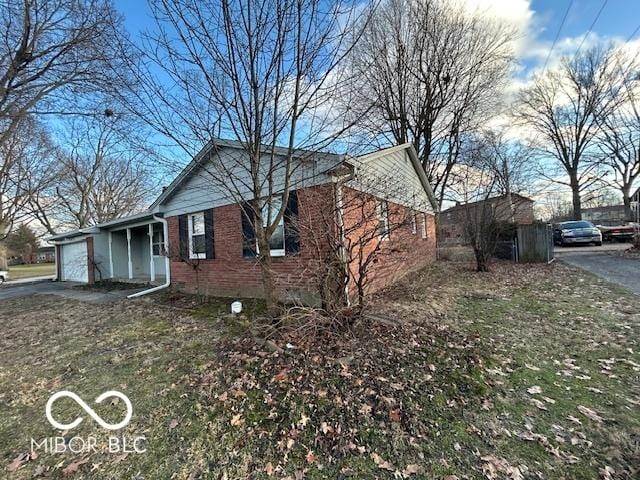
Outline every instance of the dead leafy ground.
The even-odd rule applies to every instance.
[[[0,453],[7,478],[44,477],[182,479],[213,478],[513,478],[637,478],[640,465],[640,304],[638,297],[562,265],[535,267],[496,266],[493,273],[478,275],[458,265],[444,263],[423,272],[378,298],[373,318],[347,336],[305,344],[293,338],[278,341],[282,352],[258,345],[246,335],[246,324],[222,316],[217,305],[200,306],[178,301],[173,309],[144,302],[97,306],[39,297],[2,303],[0,350]],[[145,435],[148,449],[145,454],[28,455],[30,438],[39,439],[56,434],[43,415],[48,396],[61,389],[73,390],[88,402],[107,389],[122,390],[133,401],[133,421],[119,435]],[[55,416],[68,421],[83,413],[74,402],[58,401]],[[90,418],[66,435],[104,435]],[[95,406],[103,417],[117,421],[122,416],[122,405]]]

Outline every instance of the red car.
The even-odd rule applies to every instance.
[[[639,231],[639,224],[629,223],[629,224],[614,226],[604,226],[598,225],[598,229],[601,231],[602,235],[603,241],[611,241],[615,240],[620,242],[624,242],[631,241],[635,233]]]

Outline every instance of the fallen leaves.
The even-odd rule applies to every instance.
[[[404,476],[416,475],[422,472],[422,470],[420,466],[416,464],[409,464],[404,468],[403,472],[402,472]]]
[[[30,459],[30,454],[28,453],[21,453],[12,460],[7,467],[8,472],[13,472],[17,470],[25,463]]]
[[[307,464],[313,464],[316,462],[317,458],[313,451],[309,450],[306,455],[305,458]]]
[[[400,409],[391,409],[389,412],[389,417],[392,422],[400,423],[401,421]]]
[[[231,418],[230,423],[233,426],[239,426],[243,424],[244,423],[244,419],[243,419],[241,414],[236,414]]]
[[[89,457],[87,456],[73,462],[66,466],[62,471],[63,476],[67,477],[76,474],[81,466],[89,462]]]
[[[602,423],[604,420],[597,412],[589,408],[582,405],[578,405],[577,408],[580,413],[592,420],[598,423]]]
[[[393,472],[395,471],[395,467],[389,462],[385,460],[380,456],[377,453],[373,452],[375,453],[371,453],[370,457],[374,462],[379,469],[381,469]]]
[[[525,480],[519,467],[511,465],[508,461],[503,458],[497,457],[493,455],[487,455],[480,458],[485,462],[482,468],[486,477],[491,480],[500,478],[501,473],[506,475],[510,480]]]

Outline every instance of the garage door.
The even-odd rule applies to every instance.
[[[67,281],[88,282],[87,254],[86,241],[81,241],[75,243],[65,244],[61,246],[61,272],[62,280]]]

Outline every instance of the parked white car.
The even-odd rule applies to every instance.
[[[0,270],[0,285],[4,283],[5,281],[9,280],[9,273],[6,271]]]

